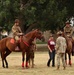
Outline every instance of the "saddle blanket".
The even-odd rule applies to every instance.
[[[14,41],[16,40],[12,39],[11,38],[10,43],[14,44],[16,42]]]

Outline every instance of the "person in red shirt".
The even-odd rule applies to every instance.
[[[51,59],[52,61],[52,67],[55,67],[55,43],[53,35],[50,35],[50,37],[48,41],[48,45],[49,53],[49,59],[47,63],[48,68],[50,65]]]

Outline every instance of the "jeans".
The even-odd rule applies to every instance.
[[[54,49],[51,53],[49,50],[49,59],[47,63],[47,66],[50,66],[50,63],[52,59],[52,65],[54,68],[55,64],[55,51]]]

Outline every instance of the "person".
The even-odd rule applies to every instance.
[[[3,30],[2,34],[2,38],[4,38],[8,36],[8,32],[5,30]]]
[[[68,22],[67,20],[66,25],[64,28],[64,32],[66,36],[72,39],[72,56],[74,56],[74,27],[71,26],[69,20]]]
[[[27,57],[26,61],[26,65],[24,66],[29,67],[34,68],[34,65],[36,64],[34,64],[35,52],[37,50],[36,43],[36,37],[32,42],[29,47],[29,52],[26,57]],[[29,62],[29,66],[28,65]]]
[[[69,21],[68,20],[65,24],[67,25],[64,27],[64,34],[69,37],[72,37],[73,31],[73,30],[72,26],[71,26]]]
[[[19,40],[20,36],[24,35],[23,34],[23,33],[20,27],[20,20],[19,19],[15,19],[15,22],[12,28],[13,38],[16,40],[17,48],[18,49]]]
[[[57,32],[58,38],[56,39],[56,43],[55,48],[57,56],[57,69],[59,69],[60,65],[60,58],[62,58],[62,61],[64,69],[66,68],[65,59],[65,52],[67,47],[66,40],[63,36],[62,33],[63,35],[62,31],[58,31],[60,32]]]
[[[55,67],[55,43],[53,35],[51,33],[49,40],[48,41],[48,45],[49,55],[49,59],[47,63],[48,68],[50,65],[51,59],[52,61],[52,67]]]
[[[36,49],[35,47],[35,43],[32,42],[31,46],[30,47],[30,55],[29,64],[33,69],[34,65],[34,53]]]

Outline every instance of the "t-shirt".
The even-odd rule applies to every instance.
[[[48,45],[50,46],[51,50],[54,50],[55,48],[55,44],[54,40],[48,40]]]

